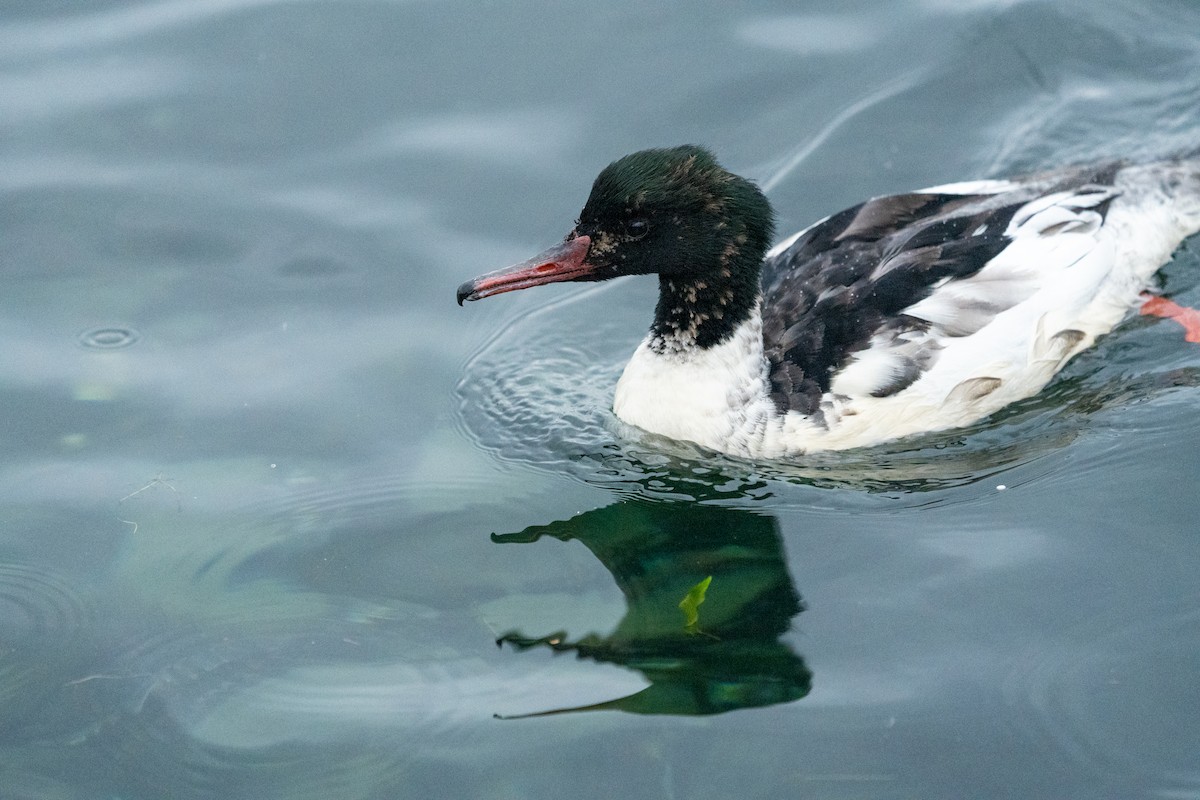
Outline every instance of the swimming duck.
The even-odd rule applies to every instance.
[[[773,460],[815,451],[866,446],[919,433],[965,425],[1040,391],[1062,367],[1139,306],[1154,274],[1186,237],[1200,230],[1200,161],[1185,160],[1070,168],[1006,180],[957,183],[872,199],[828,217],[769,248],[774,229],[772,206],[755,184],[724,169],[709,150],[691,145],[640,151],[614,161],[600,173],[574,227],[561,243],[524,262],[479,277],[458,287],[458,303],[559,281],[599,281],[626,275],[658,274],[659,296],[653,321],[617,383],[612,409],[620,420],[647,431],[741,457]],[[1188,314],[1162,298],[1156,313],[1189,322]]]

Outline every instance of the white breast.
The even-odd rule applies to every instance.
[[[744,455],[756,455],[769,419],[777,414],[768,396],[767,366],[763,353],[760,317],[756,308],[752,318],[743,323],[727,341],[710,348],[677,348],[648,336],[640,345],[627,365],[616,387],[613,408],[619,419],[643,429],[675,439],[691,441],[716,450]]]

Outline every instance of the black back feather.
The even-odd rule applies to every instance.
[[[785,250],[764,260],[762,272],[764,348],[769,364],[772,398],[781,413],[791,410],[819,416],[820,402],[838,371],[877,335],[897,337],[930,329],[930,322],[901,313],[930,295],[943,280],[972,277],[1011,242],[1005,233],[1017,212],[1035,199],[1055,192],[1072,191],[1078,204],[1104,216],[1115,193],[1112,187],[1120,162],[1029,176],[1016,188],[996,194],[913,193],[876,198],[842,211],[811,227]],[[927,365],[918,361],[899,363],[893,380],[872,393],[881,397],[901,391],[917,379]],[[945,330],[942,335],[965,335],[971,331]],[[993,314],[1003,309],[983,309]]]
[[[853,353],[866,347],[874,335],[887,331],[895,335],[927,329],[929,322],[899,313],[928,296],[940,280],[971,277],[1010,243],[1004,233],[1015,212],[1031,198],[1026,192],[998,203],[995,195],[916,194],[879,197],[846,210],[812,227],[785,251],[765,260],[762,272],[765,354],[770,364],[771,396],[781,413],[792,409],[811,416],[818,411],[821,396],[830,390],[832,379]],[[901,370],[892,383],[875,393],[880,396],[900,391],[919,377],[921,364],[914,363]]]

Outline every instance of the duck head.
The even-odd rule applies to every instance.
[[[614,161],[599,174],[577,222],[562,242],[526,261],[481,276],[459,286],[457,303],[544,284],[566,281],[598,281],[626,275],[659,274],[661,295],[655,323],[695,331],[694,318],[703,313],[710,320],[715,306],[727,323],[735,323],[739,310],[747,313],[757,299],[760,263],[773,235],[773,215],[768,201],[753,183],[723,169],[709,150],[691,144],[672,148],[643,150]]]

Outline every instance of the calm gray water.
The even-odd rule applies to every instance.
[[[725,4],[400,2],[325,0],[6,1],[0,4],[0,420],[0,798],[279,798],[1200,798],[1200,433],[1200,352],[1173,323],[1136,318],[1076,360],[1046,393],[971,429],[791,465],[755,465],[639,438],[608,411],[612,383],[649,322],[654,280],[533,290],[457,309],[452,293],[461,280],[527,256],[564,235],[603,164],[639,148],[698,141],[768,188],[786,232],[873,194],[1116,156],[1144,160],[1200,145],[1200,7],[1193,0],[1020,2],[1005,0]],[[1164,272],[1164,288],[1181,303],[1200,305],[1200,245],[1193,241]],[[712,577],[691,630],[679,603]]]

